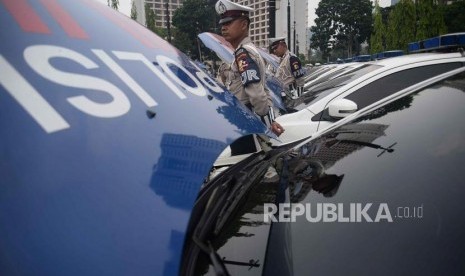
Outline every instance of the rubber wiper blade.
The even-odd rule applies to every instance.
[[[218,215],[215,228],[214,227],[213,234],[218,235],[221,230],[228,219],[234,211],[239,203],[243,198],[243,197],[250,189],[256,182],[257,179],[266,172],[269,166],[269,162],[264,162],[260,160],[262,162],[256,162],[254,167],[237,179],[236,184],[229,193],[224,204],[222,209]]]
[[[218,276],[230,276],[229,272],[227,270],[222,260],[215,250],[211,244],[211,242],[207,241],[207,244],[205,244],[194,236],[192,238],[195,244],[205,253],[209,256],[210,262],[215,270],[215,274]]]

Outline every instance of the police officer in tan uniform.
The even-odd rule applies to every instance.
[[[277,37],[269,39],[269,44],[270,52],[281,58],[280,59],[280,64],[276,71],[275,75],[289,90],[291,92],[292,98],[296,98],[301,96],[303,89],[305,83],[304,78],[306,71],[304,67],[303,68],[299,58],[288,50],[285,40],[285,37]]]
[[[285,131],[280,124],[274,121],[275,115],[273,104],[269,95],[265,88],[265,63],[255,46],[252,42],[248,35],[250,23],[249,15],[254,9],[226,0],[219,0],[215,6],[217,12],[220,16],[220,21],[222,36],[235,48],[235,60],[231,65],[230,77],[226,81],[226,85],[230,90],[240,101],[253,110],[274,133],[278,136]]]

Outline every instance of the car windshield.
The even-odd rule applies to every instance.
[[[331,72],[327,72],[327,74],[323,76],[322,76],[309,85],[307,89],[305,90],[311,91],[313,86],[314,87],[322,83],[324,83],[330,80],[338,77],[358,70],[362,67],[364,67],[364,65],[363,65],[357,64],[359,65],[353,65],[340,68]]]
[[[347,73],[335,78],[319,84],[313,87],[306,91],[304,95],[301,97],[288,104],[289,107],[297,111],[305,108],[320,100],[322,98],[330,94],[338,88],[351,82],[366,74],[382,67],[381,65],[369,64],[365,65]]]

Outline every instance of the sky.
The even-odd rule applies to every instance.
[[[309,0],[309,22],[309,26],[315,25],[314,24],[315,14],[315,10],[318,6],[319,0]],[[118,10],[122,13],[128,16],[130,16],[131,6],[131,0],[119,0],[119,8]],[[383,7],[389,6],[391,2],[391,0],[379,0],[380,6]],[[94,0],[102,3],[107,4],[107,0]]]

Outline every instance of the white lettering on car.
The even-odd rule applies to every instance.
[[[157,103],[133,78],[107,54],[102,50],[95,49],[91,51],[93,51],[95,55],[101,59],[127,86],[132,89],[132,90],[148,107],[152,107],[158,105]]]
[[[29,82],[18,72],[15,69],[1,54],[0,57],[0,79],[0,83],[6,90],[25,110],[47,133],[50,133],[69,128],[70,126],[62,116],[51,106]]]
[[[114,54],[121,60],[126,60],[139,61],[141,62],[161,80],[168,86],[169,90],[173,92],[181,99],[185,99],[186,97],[178,88],[174,83],[169,80],[166,76],[143,55],[139,53],[113,51]]]
[[[57,83],[61,85],[75,88],[90,89],[104,92],[110,95],[113,100],[108,103],[98,103],[91,100],[85,96],[81,96],[69,97],[67,100],[75,107],[83,112],[97,117],[108,118],[117,117],[126,114],[130,108],[130,102],[126,95],[117,87],[108,81],[98,78],[90,76],[66,72],[61,71],[53,67],[50,63],[50,59],[55,58],[66,58],[74,61],[82,65],[87,69],[99,68],[92,60],[77,52],[66,48],[48,45],[36,45],[27,47],[24,52],[24,56],[26,61],[33,70],[47,80]]]
[[[180,85],[186,90],[195,95],[200,96],[205,96],[206,92],[204,88],[198,80],[188,71],[180,65],[178,64],[173,60],[167,57],[163,56],[157,56],[156,58],[159,64],[163,69],[167,75],[173,79],[174,81]],[[192,87],[187,84],[182,80],[175,74],[173,72],[169,67],[169,65],[173,65],[177,67],[177,68],[181,70],[195,83],[196,87]]]
[[[52,45],[32,45],[24,49],[23,55],[26,62],[32,70],[45,79],[53,83],[66,87],[88,90],[97,91],[110,97],[111,101],[103,103],[96,102],[84,95],[76,96],[71,96],[66,99],[72,106],[86,114],[101,118],[113,118],[125,115],[130,111],[131,103],[128,97],[119,87],[105,79],[89,75],[62,71],[54,66],[51,60],[57,58],[73,61],[84,68],[90,70],[100,68],[98,64],[81,53],[64,47]],[[191,67],[186,68],[171,58],[161,55],[155,57],[156,61],[154,64],[141,53],[120,51],[111,51],[118,60],[113,59],[108,53],[100,49],[91,49],[92,53],[118,77],[125,83],[134,94],[148,107],[158,106],[157,102],[149,92],[155,89],[143,87],[116,61],[136,61],[140,62],[161,81],[165,84],[169,91],[182,100],[187,98],[181,89],[185,90],[195,96],[207,96],[207,89],[216,92],[225,92],[222,88],[190,60]],[[71,127],[65,119],[41,94],[33,84],[32,80],[27,79],[11,64],[0,54],[0,83],[5,89],[25,110],[46,133],[54,133]],[[182,71],[183,78],[175,73]]]

